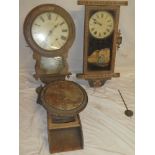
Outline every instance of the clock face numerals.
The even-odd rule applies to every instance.
[[[46,50],[50,50],[51,51],[55,50],[60,49],[64,46],[68,39],[69,35],[69,27],[66,21],[63,17],[56,13],[52,12],[45,12],[36,17],[32,24],[31,32],[33,40],[35,41],[38,46]]]
[[[114,20],[112,16],[109,12],[105,11],[99,11],[95,13],[91,16],[91,17],[89,21],[89,30],[92,36],[99,39],[102,39],[107,37],[113,32],[114,28]]]

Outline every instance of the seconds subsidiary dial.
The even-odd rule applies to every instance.
[[[50,12],[47,12],[43,13],[38,16],[37,16],[32,25],[32,30],[31,28],[33,40],[37,43],[37,45],[46,50],[55,50],[59,49],[65,44],[68,39],[69,33],[69,27],[66,21],[63,17],[56,13]]]
[[[109,12],[105,11],[99,11],[95,13],[90,17],[89,24],[89,30],[92,36],[98,39],[102,39],[107,37],[113,32],[114,28],[114,20],[112,16]]]

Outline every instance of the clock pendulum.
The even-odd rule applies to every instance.
[[[36,61],[35,70],[35,74],[34,76],[36,80],[39,79],[43,82],[44,86],[41,86],[36,89],[38,96],[37,102],[41,105],[47,110],[48,130],[48,136],[50,154],[51,153],[74,150],[83,148],[83,136],[81,123],[80,119],[79,114],[86,106],[88,101],[87,92],[80,86],[76,82],[64,80],[72,74],[68,72],[68,65],[66,61],[69,49],[74,41],[75,35],[75,26],[73,21],[71,17],[67,11],[60,7],[56,5],[52,4],[46,4],[44,5],[40,5],[31,10],[27,16],[24,23],[24,35],[28,45],[32,48],[33,52],[33,56]]]
[[[79,73],[78,72],[77,77],[83,79],[88,80],[90,86],[93,87],[101,87],[107,81],[105,80],[109,80],[113,77],[119,77],[121,73],[114,73],[115,63],[116,52],[117,48],[119,48],[122,41],[121,33],[118,29],[119,20],[120,6],[123,5],[127,5],[129,1],[125,0],[78,0],[78,4],[81,5],[85,5],[85,13],[84,34],[84,41],[83,62],[83,73]]]
[[[122,94],[118,88],[119,95],[120,95],[122,100],[124,104],[126,109],[124,113],[126,116],[131,117],[133,116],[133,111],[128,109],[128,108],[122,95]]]

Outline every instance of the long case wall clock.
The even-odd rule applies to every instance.
[[[120,6],[123,5],[127,5],[129,1],[123,0],[79,0],[78,3],[80,5],[85,5],[85,12],[84,33],[84,41],[83,62],[83,73],[76,74],[78,78],[80,78],[88,80],[90,86],[93,87],[99,87],[103,85],[107,81],[105,80],[109,80],[113,77],[119,77],[121,73],[114,73],[115,64],[116,52],[122,42],[122,38],[121,33],[118,27],[119,23]]]

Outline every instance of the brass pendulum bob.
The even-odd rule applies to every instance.
[[[124,104],[126,108],[125,112],[124,113],[126,116],[131,117],[133,116],[133,111],[128,109],[128,108],[122,95],[119,89],[118,90],[118,91],[121,97]]]

